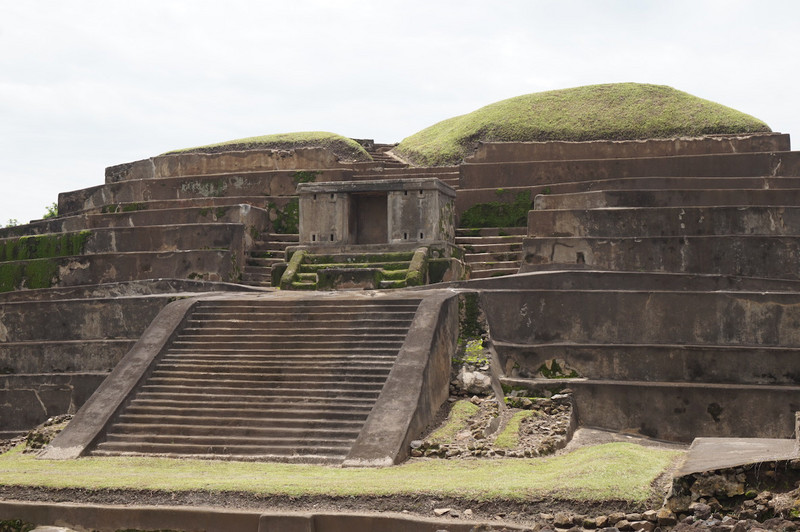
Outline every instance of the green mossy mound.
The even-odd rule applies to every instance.
[[[342,161],[372,161],[371,157],[361,145],[349,138],[333,133],[316,131],[314,132],[300,132],[259,136],[232,140],[208,145],[171,151],[163,155],[182,153],[215,153],[227,151],[237,151],[263,149],[275,149],[286,150],[307,147],[320,147],[330,149]]]
[[[456,165],[474,151],[480,141],[554,141],[623,140],[763,132],[771,131],[767,124],[753,117],[727,107],[666,86],[632,83],[619,83],[588,86],[524,95],[494,103],[470,113],[445,120],[427,128],[403,140],[394,151],[414,164],[422,166]]]

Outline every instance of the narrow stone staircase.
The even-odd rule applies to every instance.
[[[387,153],[396,145],[392,144],[379,144],[375,143],[371,148],[367,149],[368,152],[375,162],[379,163],[384,168],[403,168],[409,166]]]
[[[312,463],[340,463],[348,454],[381,391],[419,305],[419,300],[314,300],[293,301],[231,299],[199,302],[183,329],[90,454],[97,456],[122,455],[150,455],[218,457]]]
[[[463,249],[465,253],[464,260],[469,269],[469,279],[477,279],[514,274],[518,273],[522,259],[522,243],[527,231],[525,227],[504,228],[456,229],[456,245]]]
[[[272,233],[267,235],[267,239],[256,241],[248,253],[242,277],[242,284],[252,286],[267,287],[272,286],[272,269],[274,265],[285,261],[285,250],[287,246],[297,244],[299,240],[299,234],[280,234]]]

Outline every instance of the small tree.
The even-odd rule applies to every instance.
[[[55,202],[50,205],[46,207],[46,212],[43,216],[43,219],[53,218],[58,216],[58,206]]]
[[[6,227],[13,227],[19,225],[19,223],[17,219],[11,218],[9,218],[5,226]]]

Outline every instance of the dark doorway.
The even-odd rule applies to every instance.
[[[351,242],[355,244],[379,244],[388,242],[387,193],[361,193],[351,195],[350,204],[350,230]]]

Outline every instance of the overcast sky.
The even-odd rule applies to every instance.
[[[502,99],[528,93],[592,84],[629,81],[662,84],[741,110],[767,122],[773,130],[800,135],[800,113],[796,99],[800,84],[800,1],[553,0],[469,1],[284,0],[280,1],[122,0],[0,0],[0,217],[0,225],[13,218],[23,222],[41,217],[60,192],[102,184],[106,166],[142,159],[174,149],[263,134],[322,129],[353,137],[393,143],[447,117],[463,114]]]

